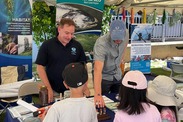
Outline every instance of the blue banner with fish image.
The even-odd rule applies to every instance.
[[[56,20],[56,21],[58,24],[61,18],[72,18],[76,25],[76,34],[81,33],[89,32],[100,33],[101,31],[102,21],[104,2],[104,0],[80,0],[82,1],[76,0],[57,0]]]
[[[0,0],[1,11],[0,12],[0,62],[0,67],[5,66],[16,66],[25,65],[26,69],[26,77],[28,78],[32,78],[32,19],[32,0]]]

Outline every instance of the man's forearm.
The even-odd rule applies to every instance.
[[[39,76],[41,80],[48,89],[52,89],[47,76],[46,72],[44,67],[40,65],[37,65],[37,71]]]
[[[99,61],[97,61],[96,63],[95,61],[94,70],[94,85],[95,95],[101,95],[102,93],[101,87],[102,79],[102,75],[103,63]]]
[[[102,91],[101,90],[101,79],[102,81],[101,76],[96,76],[94,79],[94,87],[95,95],[101,95]],[[95,75],[95,74],[94,73],[94,75]],[[97,73],[97,75],[98,75],[98,74]]]

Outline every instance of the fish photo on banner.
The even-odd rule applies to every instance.
[[[103,9],[104,0],[100,2],[92,1],[94,2],[88,1],[82,1],[78,2],[74,1],[71,0],[66,2],[57,0],[56,20],[57,24],[59,22],[61,18],[69,18],[73,20],[75,22],[76,26],[76,33],[89,32],[100,32],[101,30],[102,23]]]

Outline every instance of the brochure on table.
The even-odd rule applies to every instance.
[[[117,112],[117,107],[119,103],[120,102],[112,102],[104,104],[106,105],[106,107],[115,112]]]
[[[29,117],[33,116],[33,112],[37,111],[38,109],[38,108],[29,103],[26,102],[21,99],[20,98],[17,102],[18,106],[8,108],[13,118],[17,118],[23,120],[27,118],[28,117]]]
[[[109,103],[114,102],[114,101],[104,95],[102,96],[103,98],[105,103]],[[92,102],[94,102],[94,97],[89,97],[91,98],[87,98]]]

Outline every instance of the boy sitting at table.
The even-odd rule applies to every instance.
[[[98,122],[97,117],[97,113],[95,108],[94,103],[90,102],[85,96],[84,98],[84,92],[87,86],[88,74],[86,68],[86,66],[82,63],[71,63],[66,66],[62,74],[64,80],[64,84],[70,91],[70,98],[65,99],[55,103],[51,106],[43,120],[43,122],[88,122]]]

